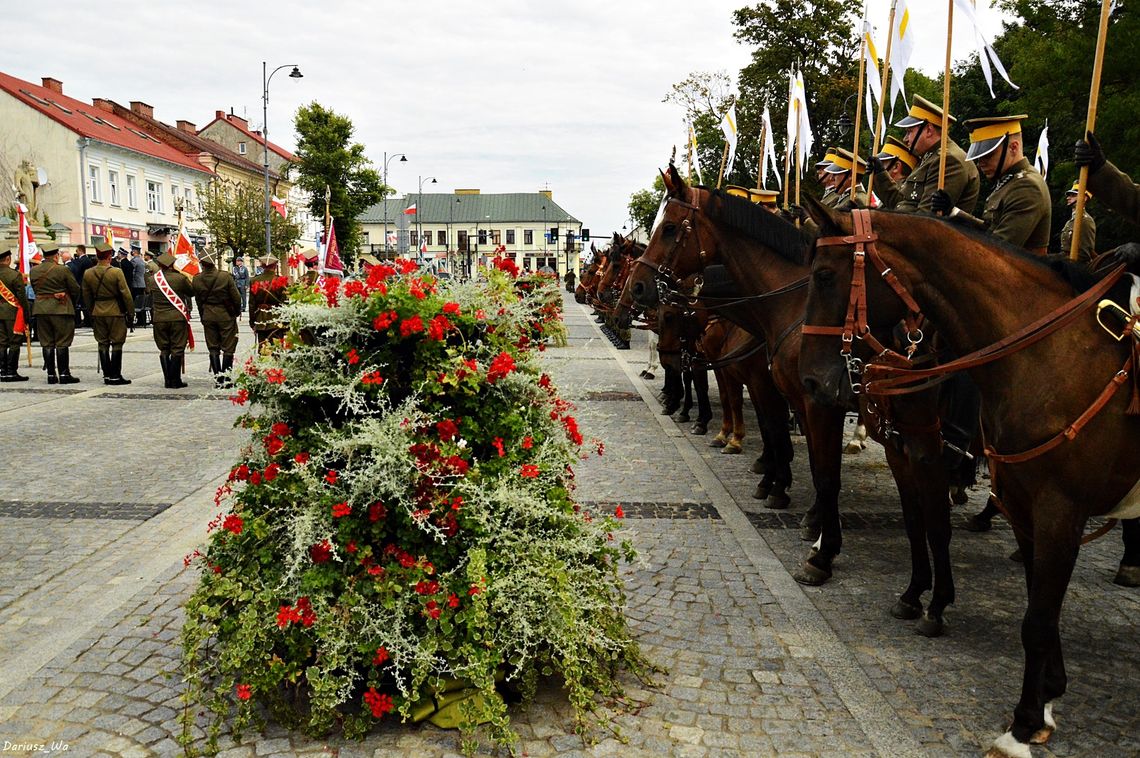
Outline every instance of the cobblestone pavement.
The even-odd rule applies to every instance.
[[[526,755],[763,756],[977,755],[1004,727],[1017,696],[1021,655],[1017,629],[1025,598],[1021,570],[1006,557],[1014,545],[1008,528],[977,536],[957,529],[952,547],[958,594],[945,637],[929,641],[886,612],[908,577],[908,558],[893,483],[877,448],[845,459],[842,503],[848,532],[833,580],[823,588],[801,588],[789,576],[805,553],[796,523],[811,494],[803,440],[798,438],[790,514],[767,511],[749,497],[757,478],[748,471],[760,439],[752,417],[744,455],[726,457],[659,412],[653,398],[659,383],[637,379],[645,354],[644,337],[636,334],[632,351],[615,351],[579,305],[566,302],[569,347],[546,352],[543,359],[565,395],[577,402],[582,432],[605,440],[606,454],[577,467],[578,498],[604,509],[621,502],[642,561],[626,568],[630,621],[650,658],[667,669],[654,687],[628,682],[634,707],[618,717],[627,745],[611,737],[587,748],[575,734],[565,698],[553,680],[543,687],[536,702],[512,714]],[[180,607],[196,581],[181,560],[203,537],[214,488],[243,439],[231,426],[237,412],[208,382],[205,354],[189,356],[188,390],[163,391],[149,332],[141,331],[129,341],[124,372],[135,384],[105,389],[94,372],[95,353],[89,332],[81,332],[71,361],[83,384],[49,389],[37,367],[30,383],[0,387],[0,419],[21,432],[3,447],[7,471],[36,473],[0,479],[0,641],[0,745],[67,744],[69,755],[176,755]],[[1140,593],[1110,584],[1121,549],[1114,535],[1084,548],[1070,591],[1063,626],[1071,691],[1056,707],[1060,729],[1048,748],[1034,748],[1034,756],[1136,755],[1140,668],[1136,622]],[[459,749],[455,732],[389,723],[360,743],[317,742],[273,728],[238,745],[223,741],[226,756],[317,755],[366,756],[452,755]],[[954,516],[958,522],[982,505],[982,488]]]

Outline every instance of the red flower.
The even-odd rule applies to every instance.
[[[505,457],[505,450],[503,445],[503,441],[501,437],[497,437],[493,439],[492,444],[496,448],[499,457]]]
[[[409,294],[410,294],[417,299],[421,300],[425,298],[425,294],[422,288],[422,281],[417,279],[412,281],[409,286]]]
[[[352,347],[345,355],[346,360],[349,365],[354,365],[360,362],[360,357],[356,349]]]
[[[364,283],[355,280],[345,283],[345,294],[350,298],[362,297],[366,290]]]
[[[241,389],[234,395],[229,398],[234,405],[244,405],[248,400],[248,391],[245,389]]]
[[[284,447],[285,443],[279,437],[272,435],[262,438],[268,455],[273,456],[278,454]]]
[[[513,277],[517,278],[519,274],[519,270],[517,265],[512,258],[495,257],[493,261],[494,266],[499,270],[503,271],[509,274]]]
[[[300,615],[300,621],[304,627],[308,627],[312,626],[316,619],[316,615],[311,606],[308,597],[303,596],[299,598],[296,604],[296,610]]]
[[[431,600],[426,604],[425,608],[427,615],[434,619],[439,619],[442,611],[436,600]]]
[[[459,456],[452,456],[447,458],[445,463],[456,475],[463,476],[469,471],[469,464],[466,460]]]
[[[320,543],[310,546],[309,551],[310,557],[315,564],[320,564],[326,562],[331,558],[333,550],[332,546],[327,539]]]
[[[473,596],[480,594],[482,590],[481,586],[473,584],[469,586],[468,595]]]
[[[236,695],[239,700],[249,700],[251,696],[251,687],[247,684],[238,684],[236,687]]]
[[[396,274],[396,270],[386,264],[379,264],[374,266],[369,270],[365,285],[370,289],[377,289],[382,288],[386,290],[382,282]]]
[[[291,431],[288,425],[283,422],[276,422],[271,427],[271,433],[281,437],[286,437],[290,435]]]
[[[624,512],[621,506],[619,505],[615,508],[614,515],[616,518],[620,519],[624,518]]]
[[[398,314],[394,311],[388,311],[377,315],[373,321],[373,328],[378,331],[384,331],[390,327],[398,318]]]
[[[436,423],[437,430],[441,441],[446,442],[450,441],[458,435],[458,427],[455,421],[447,419]]]
[[[345,547],[346,551],[351,554],[355,554],[358,549],[355,541],[350,540]]]
[[[410,318],[401,321],[399,329],[402,337],[407,337],[415,333],[424,332],[424,325],[420,317],[417,313]]]
[[[257,471],[253,471],[249,477],[249,483],[252,485],[260,485],[262,481],[262,476],[261,472]]]
[[[521,444],[523,449],[531,449],[533,446],[533,440],[531,436],[525,436]]]
[[[447,603],[449,607],[453,609],[458,607],[460,602],[458,596],[454,593],[450,593]]]
[[[399,273],[406,275],[415,272],[418,267],[416,263],[410,259],[398,258],[395,262]]]
[[[484,320],[486,317],[486,313],[484,309],[480,308],[475,311],[475,315],[476,319],[480,320]]]
[[[540,377],[539,382],[539,386],[545,388],[549,388],[551,385],[551,380],[548,374],[543,373]]]
[[[562,420],[568,436],[575,445],[581,446],[583,443],[583,438],[578,429],[576,420],[573,416],[565,415]]]
[[[374,718],[380,718],[394,709],[394,704],[391,696],[387,694],[378,693],[374,687],[370,687],[369,691],[364,694],[364,700],[367,706],[369,707]]]
[[[362,375],[361,380],[362,385],[378,385],[382,384],[384,380],[379,371],[373,371]]]
[[[283,370],[274,368],[265,370],[265,377],[267,382],[273,384],[282,384],[286,381],[286,376]]]
[[[367,570],[368,574],[372,576],[380,576],[384,573],[384,569],[380,566],[372,565]]]
[[[369,506],[368,515],[369,521],[374,523],[386,517],[386,509],[383,503],[378,500]]]
[[[431,340],[442,340],[446,332],[453,327],[451,323],[445,315],[437,315],[429,322],[428,335]]]
[[[339,518],[347,516],[351,514],[351,508],[345,501],[332,506],[331,513],[334,518]]]
[[[310,460],[311,456],[309,452],[304,451],[297,453],[294,457],[294,461],[298,464],[302,465],[306,463]]]
[[[415,586],[415,593],[423,595],[433,595],[439,592],[439,584],[435,581],[420,580]]]
[[[303,596],[298,599],[295,606],[284,605],[280,606],[276,621],[279,628],[284,628],[292,623],[299,623],[306,627],[311,627],[316,620],[316,615],[311,606],[308,597]]]
[[[329,276],[321,280],[321,286],[327,302],[328,306],[336,306],[338,302],[338,292],[340,284],[339,278],[334,276]]]
[[[516,366],[512,356],[508,353],[504,351],[493,359],[488,369],[487,378],[489,383],[494,383],[499,379],[504,377],[516,369]]]
[[[523,464],[520,469],[520,475],[524,478],[536,478],[539,474],[539,469],[537,465],[531,464]]]
[[[223,521],[223,529],[239,536],[242,532],[244,523],[243,519],[235,514],[228,514]]]
[[[461,310],[459,304],[454,302],[448,302],[444,304],[442,311],[446,314],[459,315]]]
[[[326,473],[325,480],[329,485],[335,485],[338,480],[338,472],[335,470],[331,470]]]
[[[264,481],[269,482],[273,481],[276,478],[280,471],[280,465],[276,463],[270,463],[263,472]]]
[[[229,476],[229,481],[247,481],[250,475],[250,470],[247,464],[242,463],[232,470]]]
[[[390,657],[389,653],[385,647],[382,646],[376,649],[372,662],[373,666],[379,666],[386,662]]]

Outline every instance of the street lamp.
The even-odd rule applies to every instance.
[[[407,162],[406,154],[401,153],[397,153],[390,156],[384,151],[383,173],[382,180],[386,189],[389,187],[388,182],[388,164],[393,159],[399,157],[401,162]],[[387,237],[388,213],[387,197],[383,197],[384,227],[384,239],[383,243],[385,252],[389,252]]]
[[[265,244],[265,256],[272,256],[271,241],[271,221],[269,177],[268,136],[267,110],[269,97],[269,84],[274,74],[283,69],[293,67],[288,77],[296,79],[304,77],[295,64],[286,64],[275,69],[267,75],[267,63],[263,60],[263,126],[262,131],[265,192],[264,208]]]
[[[425,182],[429,180],[433,184],[437,184],[436,178],[433,176],[429,177],[419,177],[418,182],[416,216],[418,233],[417,262],[423,266],[423,252],[424,245],[422,227],[422,187]]]

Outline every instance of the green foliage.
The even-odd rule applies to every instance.
[[[215,752],[219,735],[261,726],[265,709],[279,721],[317,735],[361,736],[386,715],[419,721],[435,709],[432,699],[460,698],[457,717],[467,751],[476,750],[477,724],[499,746],[515,743],[501,691],[505,686],[531,697],[538,676],[557,672],[564,678],[580,729],[614,726],[602,704],[620,696],[618,672],[650,670],[626,627],[618,562],[635,557],[629,541],[615,538],[616,517],[586,511],[574,502],[572,465],[584,452],[572,408],[538,369],[530,352],[559,322],[557,283],[553,278],[514,279],[506,263],[485,282],[456,284],[447,292],[407,261],[373,267],[366,281],[332,282],[322,291],[296,286],[280,315],[290,328],[286,339],[243,369],[234,401],[256,407],[238,421],[252,435],[217,499],[219,506],[197,589],[185,608],[183,672],[187,683],[183,743]]]
[[[299,109],[295,117],[295,125],[298,135],[298,184],[312,195],[310,209],[314,218],[324,219],[326,187],[330,193],[329,208],[334,220],[337,240],[346,268],[350,268],[363,237],[357,217],[367,208],[384,198],[385,189],[380,173],[366,156],[364,145],[351,141],[355,129],[350,119],[314,102]]]
[[[202,209],[195,219],[203,224],[215,247],[220,250],[231,248],[235,256],[253,257],[263,255],[265,246],[265,200],[263,187],[245,182],[228,182],[220,180],[211,183],[207,190],[198,185],[196,192]],[[279,258],[286,257],[303,232],[298,224],[271,211],[270,215],[272,252]]]

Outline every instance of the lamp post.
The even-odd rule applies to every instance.
[[[383,173],[382,180],[385,188],[389,188],[388,181],[388,165],[391,160],[399,157],[401,162],[407,162],[406,154],[400,153],[396,153],[390,156],[384,151]],[[387,237],[388,214],[387,197],[383,198],[384,218],[384,238],[383,242],[385,253],[389,252]]]
[[[429,180],[433,184],[439,183],[433,175],[429,177],[418,177],[418,183],[416,213],[418,235],[417,262],[423,266],[423,252],[424,244],[421,219],[422,215],[422,185]]]
[[[267,111],[269,96],[269,84],[274,74],[283,69],[291,67],[290,78],[298,79],[304,77],[295,64],[288,64],[278,67],[267,75],[267,63],[263,60],[263,126],[262,130],[263,142],[263,156],[265,192],[264,205],[265,249],[266,256],[272,256],[271,239],[271,217],[270,202]]]

